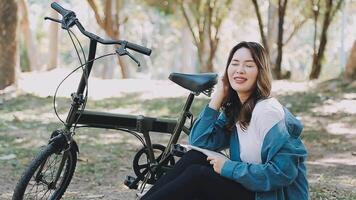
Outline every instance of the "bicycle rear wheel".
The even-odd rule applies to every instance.
[[[50,143],[33,159],[25,171],[17,184],[13,195],[12,200],[33,199],[45,199],[56,200],[61,198],[68,186],[73,176],[75,170],[77,159],[77,153],[74,148],[71,147],[68,151],[59,150],[54,143]],[[63,167],[58,180],[54,183],[56,175],[58,172],[60,164],[64,160],[64,167]]]

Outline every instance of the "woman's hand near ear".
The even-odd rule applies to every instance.
[[[215,91],[213,92],[211,100],[209,104],[209,107],[215,110],[219,110],[222,105],[222,104],[228,93],[229,86],[228,79],[228,78],[226,74],[223,74],[225,75],[219,77],[218,82],[215,88]]]

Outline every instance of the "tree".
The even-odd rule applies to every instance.
[[[226,17],[231,7],[232,0],[178,0],[179,1],[171,0],[162,1],[152,0],[145,0],[144,3],[155,8],[166,15],[181,14],[177,12],[180,11],[183,15],[185,23],[186,22],[189,33],[192,36],[194,45],[197,47],[197,51],[199,64],[199,72],[212,72],[214,69],[213,61],[214,61],[219,43],[219,37],[220,27],[223,21]],[[182,40],[182,46],[190,46],[186,44],[190,42],[185,36]],[[184,28],[182,31],[182,36],[186,34]],[[187,53],[183,51],[183,55]]]
[[[30,71],[36,70],[38,69],[37,52],[34,44],[34,40],[31,29],[30,30],[29,13],[28,4],[26,0],[19,0],[18,2],[19,16],[19,23],[21,31],[21,33],[23,37],[27,51],[27,56],[29,60],[29,66],[26,67],[28,67]]]
[[[277,51],[277,56],[274,70],[275,74],[275,76],[277,79],[281,79],[282,77],[281,71],[282,57],[283,53],[282,49],[284,44],[283,43],[283,37],[284,29],[283,28],[287,5],[288,0],[278,0],[278,28]]]
[[[213,63],[213,59],[215,58],[216,52],[219,42],[219,33],[222,22],[227,15],[228,11],[231,6],[231,0],[220,1],[216,0],[180,0],[179,3],[180,9],[182,12],[185,20],[193,37],[198,53],[198,57],[200,65],[200,72],[212,72],[214,68]]]
[[[16,64],[17,42],[16,38],[17,20],[17,4],[15,0],[10,0],[6,1],[0,1],[0,50],[1,48],[0,55],[0,89],[3,89],[11,84],[15,83],[15,70]]]
[[[254,6],[258,22],[260,32],[260,36],[262,41],[262,43],[266,51],[269,53],[269,46],[267,42],[266,34],[264,30],[264,25],[263,20],[261,14],[261,13],[257,0],[252,0],[252,2]]]
[[[345,78],[348,80],[355,80],[356,78],[356,40],[355,40],[352,47],[346,66],[345,71]]]
[[[48,34],[49,38],[49,44],[48,61],[47,70],[51,70],[56,68],[58,64],[58,39],[59,27],[58,23],[51,22],[50,21]],[[58,20],[59,16],[58,12],[53,9],[50,9],[50,17],[51,17]]]
[[[104,1],[104,9],[101,13],[99,10],[96,1],[92,0],[87,0],[87,1],[94,12],[96,20],[99,26],[104,30],[107,35],[113,39],[117,39],[116,40],[120,38],[120,26],[127,21],[127,18],[121,19],[120,16],[120,11],[122,7],[122,0],[108,0]],[[130,76],[128,67],[120,57],[119,55],[118,57],[118,64],[120,65],[121,69],[122,78],[127,78]],[[114,47],[118,49],[118,46]]]
[[[283,75],[281,69],[283,54],[283,48],[292,38],[297,32],[305,23],[307,21],[308,17],[303,16],[303,17],[298,16],[298,19],[293,20],[293,24],[292,28],[289,32],[288,37],[285,37],[285,20],[288,0],[278,0],[277,2],[274,0],[269,0],[268,19],[267,23],[268,25],[267,34],[264,29],[264,24],[259,4],[257,0],[251,0],[254,6],[258,22],[262,43],[266,50],[271,56],[272,73],[274,78],[279,79],[287,78],[288,74]],[[277,51],[276,57],[274,54],[274,47],[276,43]],[[274,20],[277,16],[278,20]],[[277,35],[274,33],[277,32]]]
[[[327,43],[327,37],[328,29],[336,13],[340,8],[343,1],[344,0],[326,0],[322,2],[319,0],[314,0],[312,1],[313,7],[312,5],[314,16],[314,27],[313,56],[312,67],[311,71],[309,75],[309,79],[316,79],[319,77],[322,67],[322,60],[323,60],[326,47]],[[321,10],[325,10],[322,17],[323,17],[321,32],[319,39],[317,39],[318,37],[317,30],[318,32],[318,26],[317,28],[319,16],[321,14]],[[317,40],[320,40],[319,45],[317,45]]]

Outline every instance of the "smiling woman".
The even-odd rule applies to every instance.
[[[234,53],[234,55],[230,65],[227,69],[228,78],[232,88],[236,91],[238,91],[240,99],[242,100],[242,102],[246,101],[250,95],[252,91],[251,88],[255,87],[255,85],[258,73],[258,69],[255,63],[252,58],[252,56],[250,50],[244,47],[239,49]]]
[[[229,119],[227,127],[230,131],[236,122],[235,117],[238,117],[238,124],[245,130],[251,118],[252,111],[256,104],[259,100],[268,98],[270,95],[272,78],[269,65],[269,58],[263,47],[257,43],[253,42],[241,42],[231,50],[228,60],[228,64],[226,68],[223,83],[226,85],[230,85],[223,94],[216,93],[218,101],[208,105],[217,110],[222,106],[225,108],[225,112]],[[236,93],[238,93],[238,97],[237,99]]]
[[[277,99],[270,97],[272,79],[269,64],[269,57],[265,50],[260,44],[253,42],[241,42],[232,49],[228,58],[224,76],[220,80],[210,102],[203,110],[194,124],[189,137],[189,143],[194,146],[215,151],[230,148],[230,158],[212,154],[208,156],[195,150],[188,151],[165,176],[161,177],[155,184],[142,198],[146,200],[172,199],[176,200],[199,199],[247,199],[278,200],[283,199],[308,200],[308,183],[306,177],[306,168],[304,162],[306,158],[307,152],[300,138],[302,127],[301,123],[285,108],[281,105]]]

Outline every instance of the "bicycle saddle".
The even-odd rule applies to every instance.
[[[169,77],[170,80],[179,85],[191,91],[196,92],[202,92],[211,88],[217,83],[217,79],[218,75],[215,73],[192,74],[175,73],[171,73]]]

